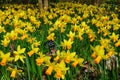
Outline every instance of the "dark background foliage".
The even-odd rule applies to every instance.
[[[99,4],[103,3],[116,4],[120,4],[120,0],[49,0],[49,2],[56,2],[54,3],[61,2],[69,1],[72,2],[70,1],[75,2],[79,2],[83,4],[85,3],[88,4],[94,4],[96,2]],[[13,3],[21,4],[21,3],[25,4],[32,3],[30,4],[34,4],[38,3],[38,0],[0,0],[0,4]],[[44,0],[42,0],[42,1],[43,1]]]

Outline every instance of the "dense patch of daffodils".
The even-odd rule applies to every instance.
[[[3,5],[0,10],[0,66],[8,69],[6,70],[11,72],[11,73],[10,77],[14,77],[13,78],[17,77],[16,74],[24,73],[24,71],[26,71],[28,67],[24,68],[27,64],[27,60],[29,60],[29,64],[31,69],[32,67],[34,62],[35,65],[34,68],[36,68],[35,66],[42,66],[43,67],[42,71],[45,67],[45,74],[48,75],[54,75],[54,77],[60,79],[60,78],[64,79],[67,72],[68,71],[72,68],[76,68],[78,66],[84,67],[84,62],[87,61],[93,61],[90,63],[94,63],[99,64],[103,59],[105,60],[109,59],[112,55],[114,55],[118,54],[120,50],[117,48],[120,48],[120,34],[119,36],[120,28],[120,21],[118,17],[120,15],[110,10],[111,6],[108,6],[108,8],[103,7],[106,5],[99,6],[101,7],[90,5],[89,6],[85,4],[84,5],[76,3],[63,3],[65,4],[57,3],[58,4],[52,3],[48,11],[39,11],[38,7],[30,4],[26,5],[20,4],[22,5],[13,4],[15,5],[6,4],[8,5]],[[46,48],[44,44],[47,41],[51,41],[55,42],[54,52],[52,51],[53,49]],[[116,5],[115,10],[116,11],[120,12],[117,5]],[[90,58],[86,58],[87,55],[92,55],[88,57]],[[20,66],[23,68],[22,69],[18,67]],[[32,59],[33,63],[32,62],[30,62]]]

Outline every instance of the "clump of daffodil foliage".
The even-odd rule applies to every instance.
[[[25,5],[23,4],[10,4],[2,5],[0,11],[0,79],[5,80],[15,79],[38,80],[52,80],[56,79],[61,80],[61,79],[66,80],[70,79],[73,80],[78,80],[82,79],[87,80],[93,77],[97,79],[109,80],[111,75],[116,80],[118,79],[119,65],[116,63],[120,61],[115,59],[119,57],[120,47],[120,21],[119,17],[120,17],[119,13],[120,11],[119,6],[114,6],[114,8],[110,5],[103,4],[99,6],[89,5],[77,3],[65,3],[50,3],[48,11],[39,10],[38,6],[30,4]],[[112,69],[108,70],[106,63],[107,60],[112,59],[113,55],[115,57],[109,65]],[[49,42],[54,42],[54,46],[51,48]]]

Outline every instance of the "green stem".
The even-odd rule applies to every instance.
[[[26,56],[25,60],[26,58],[26,63],[28,76],[28,80],[31,80],[30,75],[31,77],[30,72],[30,66],[29,62],[28,57],[29,56],[25,55]]]
[[[37,67],[40,78],[40,80],[42,80],[42,66],[38,67],[40,66]]]
[[[105,69],[106,71],[105,66],[106,68],[105,64],[105,60],[103,60],[103,69],[102,80],[106,80],[105,71],[106,73]]]
[[[47,80],[51,80],[49,75],[48,77],[47,75]]]
[[[3,77],[1,77],[5,80],[10,80],[10,78],[8,76],[7,71],[7,67],[5,66],[3,67],[2,67],[1,71],[2,69],[2,73]]]
[[[37,70],[36,72],[36,64],[35,66],[36,62],[35,64],[35,58],[34,54],[33,54],[30,59],[32,70],[32,72],[36,74]]]

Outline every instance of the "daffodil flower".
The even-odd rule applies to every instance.
[[[0,63],[2,65],[0,66],[5,66],[8,61],[12,61],[13,59],[14,58],[10,57],[10,52],[6,53],[3,53],[1,50],[0,52],[0,58],[2,59]]]
[[[27,22],[26,25],[28,27],[25,27],[26,32],[27,31],[34,32],[35,31],[35,27],[33,27],[31,23]]]
[[[92,57],[96,59],[93,61],[97,64],[99,64],[99,63],[103,58],[104,60],[105,55],[105,51],[103,47],[99,45],[94,46],[96,47],[91,46],[91,48],[94,52],[93,51]]]
[[[112,55],[116,54],[114,47],[109,47],[111,48],[107,48],[106,51],[107,51],[105,59],[107,59],[111,57]]]
[[[81,66],[83,66],[83,63],[84,59],[82,58],[78,58],[78,56],[76,55],[73,60],[74,62],[72,64],[73,67],[75,67],[79,64]]]
[[[73,42],[73,40],[72,42],[70,38],[68,41],[64,39],[63,43],[62,41],[61,43],[61,47],[62,45],[63,49],[71,49]]]
[[[12,72],[11,73],[10,77],[12,78],[16,78],[16,75],[23,72],[21,71],[23,70],[19,70],[15,68],[16,69],[9,67],[8,66],[8,70]]]
[[[45,73],[48,75],[52,75],[51,74],[53,70],[53,66],[49,66]]]
[[[93,42],[96,36],[92,29],[87,29],[86,31],[88,34],[88,36],[91,42]]]
[[[61,52],[61,59],[65,61],[66,63],[70,63],[72,60],[72,58],[73,60],[76,54],[75,52],[70,52],[68,49],[67,52],[63,52],[65,51]]]
[[[74,32],[70,31],[69,34],[66,35],[71,39],[72,42],[74,40],[75,34]]]
[[[62,61],[61,62],[56,64],[54,68],[55,73],[56,71],[55,78],[60,79],[60,78],[64,79],[65,77],[66,71],[70,68],[67,68],[65,63],[66,62]]]
[[[116,47],[120,46],[120,39],[115,43],[115,47]]]
[[[74,32],[76,32],[80,26],[79,26],[75,24],[75,25],[72,26]]]
[[[81,22],[81,26],[85,31],[88,27],[88,24],[87,26],[86,22],[82,21],[84,22]]]
[[[118,41],[119,35],[118,33],[117,35],[113,32],[111,36],[110,35],[110,39],[114,40],[112,41],[114,42]]]
[[[17,51],[15,51],[13,52],[15,56],[14,55],[14,60],[15,62],[19,60],[20,59],[24,64],[24,60],[22,60],[26,57],[24,56],[25,48],[22,48],[21,50],[20,45],[17,46]]]
[[[51,75],[53,70],[54,70],[55,62],[50,63],[52,62],[48,63],[45,65],[49,67],[48,68],[45,73],[48,75]]]
[[[84,32],[84,29],[82,28],[78,28],[78,32],[77,36],[81,42],[81,40],[83,40],[82,34],[83,36]]]
[[[100,60],[101,62],[102,57],[101,56],[97,56],[97,57],[94,61],[94,63],[99,64]]]
[[[36,64],[39,66],[44,62],[44,58],[37,58],[36,60]]]
[[[25,40],[23,39],[28,38],[28,34],[23,34],[20,38],[20,40]]]
[[[10,40],[8,40],[5,38],[5,39],[0,41],[3,42],[1,44],[5,47],[7,47],[10,42]]]
[[[40,52],[36,54],[40,56],[36,58],[36,63],[39,67],[43,62],[46,64],[50,64],[50,58],[51,60],[50,56],[47,56],[41,52]]]
[[[38,47],[39,46],[41,42],[36,40],[35,40],[32,45],[36,47]]]
[[[78,22],[76,18],[72,18],[71,23],[73,24],[77,24]]]
[[[59,61],[61,57],[61,53],[60,50],[57,50],[55,55],[53,55],[54,57],[54,61],[57,62]]]
[[[5,32],[6,32],[4,28],[5,27],[0,26],[0,33]]]
[[[101,38],[100,41],[101,45],[103,48],[107,48],[108,47],[110,43],[110,39],[105,38]]]
[[[18,34],[14,31],[11,31],[10,36],[10,37],[12,40],[16,40],[18,38]]]
[[[52,33],[55,29],[52,27],[50,29],[49,27],[48,34]]]
[[[27,53],[30,58],[33,54],[38,52],[39,48],[38,47],[34,47],[34,45],[37,46],[34,44],[30,45],[32,46],[32,50],[31,50]]]
[[[51,40],[54,41],[55,37],[54,38],[55,34],[56,33],[52,33],[47,36],[47,40]]]

